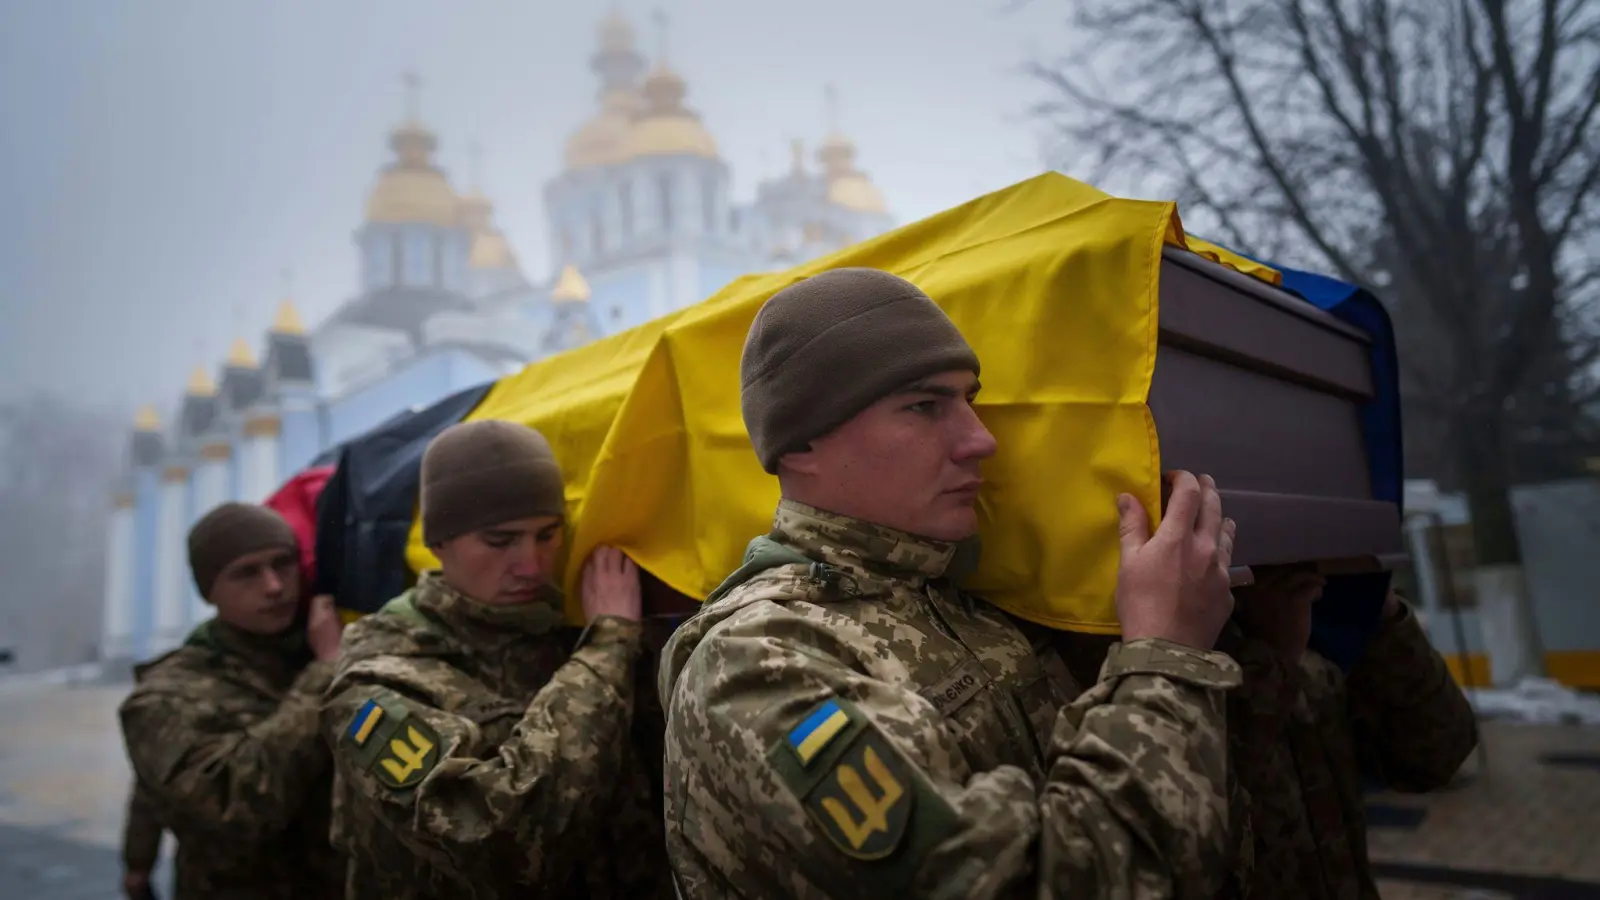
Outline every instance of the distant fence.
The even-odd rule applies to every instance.
[[[1569,686],[1600,690],[1600,529],[1600,479],[1590,477],[1516,487],[1511,495],[1530,597],[1546,656],[1549,677]],[[1478,561],[1465,499],[1457,494],[1430,494],[1419,504],[1415,495],[1407,496],[1408,525],[1418,566],[1430,565],[1433,589],[1423,590],[1424,572],[1400,572],[1396,585],[1421,603],[1430,637],[1446,658],[1455,677],[1466,686],[1483,686],[1490,683],[1490,668],[1481,633],[1473,573]],[[1417,552],[1419,539],[1426,548],[1426,561]]]

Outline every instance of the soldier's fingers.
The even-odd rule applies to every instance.
[[[1171,482],[1172,486],[1170,499],[1161,523],[1157,530],[1157,534],[1166,533],[1186,534],[1192,531],[1199,509],[1201,494],[1199,482],[1190,472],[1180,470],[1172,473]]]
[[[1217,555],[1219,564],[1225,569],[1231,567],[1234,546],[1237,527],[1235,522],[1231,518],[1227,518],[1222,521],[1217,540]]]
[[[1142,505],[1132,495],[1122,494],[1118,496],[1119,519],[1119,538],[1123,560],[1132,556],[1150,540],[1149,520]]]
[[[596,549],[596,554],[600,561],[599,565],[606,573],[615,575],[624,573],[624,555],[614,547],[606,544]]]
[[[1219,533],[1222,523],[1222,502],[1214,479],[1209,475],[1200,475],[1199,482],[1201,495],[1200,500],[1200,509],[1195,530],[1204,537],[1210,537]]]

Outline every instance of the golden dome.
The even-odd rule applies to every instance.
[[[216,392],[216,384],[204,367],[197,366],[191,374],[187,388],[187,392],[190,396],[199,397],[206,397],[213,396]]]
[[[412,223],[451,227],[456,224],[458,199],[445,176],[432,162],[432,155],[437,143],[433,134],[415,121],[408,121],[391,134],[390,145],[397,159],[384,169],[367,201],[366,220],[373,223],[400,224]]]
[[[305,335],[305,327],[291,298],[285,297],[278,309],[271,330],[274,334],[296,336]]]
[[[134,423],[136,430],[143,432],[158,432],[160,428],[160,418],[154,406],[150,404],[144,404],[137,410]]]
[[[886,205],[882,193],[863,173],[851,172],[830,180],[828,187],[828,201],[856,212],[879,213],[886,213]]]
[[[236,338],[232,345],[227,360],[228,367],[251,369],[255,368],[257,364],[254,354],[247,342],[242,338]]]
[[[828,180],[828,201],[856,212],[882,213],[887,210],[882,192],[865,175],[854,167],[856,148],[850,138],[835,130],[819,146],[817,157]]]
[[[577,303],[587,301],[591,294],[590,287],[575,265],[568,263],[563,268],[551,294],[552,300],[558,303]]]
[[[499,231],[491,229],[474,233],[470,249],[468,262],[470,267],[476,269],[491,269],[514,268],[516,264],[514,255],[507,240]]]
[[[622,161],[625,157],[625,147],[633,119],[638,113],[642,104],[640,96],[632,90],[618,88],[606,91],[601,100],[601,109],[570,136],[565,147],[565,163],[569,170],[602,166]]]
[[[516,268],[515,257],[507,240],[493,223],[493,203],[480,190],[474,189],[458,200],[458,220],[462,226],[468,229],[471,235],[468,263],[474,269]]]
[[[367,203],[366,218],[369,222],[390,224],[417,223],[448,227],[455,225],[456,196],[440,172],[434,171],[421,171],[393,168],[384,172]]]
[[[695,114],[682,105],[686,89],[684,80],[665,66],[659,66],[646,80],[643,86],[645,109],[635,120],[628,134],[624,152],[626,158],[662,155],[690,155],[716,159],[718,155],[716,143]]]

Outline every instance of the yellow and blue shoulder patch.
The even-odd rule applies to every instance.
[[[368,699],[354,716],[347,730],[346,736],[358,748],[363,746],[367,743],[376,727],[382,720],[385,713],[383,707],[379,705],[376,699]]]
[[[355,713],[346,729],[343,743],[347,751],[354,754],[356,767],[372,774],[378,782],[394,791],[415,786],[437,765],[441,755],[439,735],[424,721],[412,715],[410,710],[399,698],[380,694],[368,699]]]
[[[945,800],[934,792],[925,775],[912,765],[851,701],[841,698],[828,698],[811,709],[776,742],[767,758],[780,778],[800,800],[812,822],[844,856],[860,861],[882,861],[890,870],[880,873],[898,883],[895,871],[911,879],[920,856],[953,826],[953,814]]]
[[[835,738],[851,724],[851,718],[840,706],[837,700],[831,699],[826,701],[789,732],[788,742],[802,766],[808,765]]]

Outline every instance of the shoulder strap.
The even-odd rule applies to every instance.
[[[747,547],[741,567],[727,577],[706,599],[707,603],[717,600],[758,575],[770,569],[791,565],[812,565],[814,561],[795,550],[778,543],[768,536],[754,538]]]

